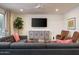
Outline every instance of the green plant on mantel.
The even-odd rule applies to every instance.
[[[19,34],[19,30],[23,28],[23,22],[21,17],[17,17],[15,20],[13,25],[15,29],[16,28],[18,31]]]

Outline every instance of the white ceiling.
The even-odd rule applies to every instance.
[[[18,13],[31,14],[60,14],[65,13],[70,10],[74,8],[79,6],[79,4],[78,3],[0,3],[0,7],[4,9],[9,10],[13,12]],[[39,5],[37,4],[40,4],[41,7],[39,8],[35,8],[35,6]],[[57,7],[59,10],[57,13],[55,10]],[[25,10],[22,12],[19,10],[21,9]]]

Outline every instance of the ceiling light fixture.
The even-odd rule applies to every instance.
[[[58,10],[60,9],[55,9],[56,12],[60,11]]]
[[[36,7],[35,5],[35,8],[40,8],[41,6],[39,3]]]
[[[23,9],[20,9],[21,12],[23,12]]]

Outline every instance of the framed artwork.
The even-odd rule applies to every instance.
[[[75,30],[76,28],[76,18],[74,16],[73,18],[69,18],[68,21],[68,25],[67,25],[69,30]]]

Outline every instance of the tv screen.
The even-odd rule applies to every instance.
[[[47,18],[32,18],[32,27],[47,27]]]

